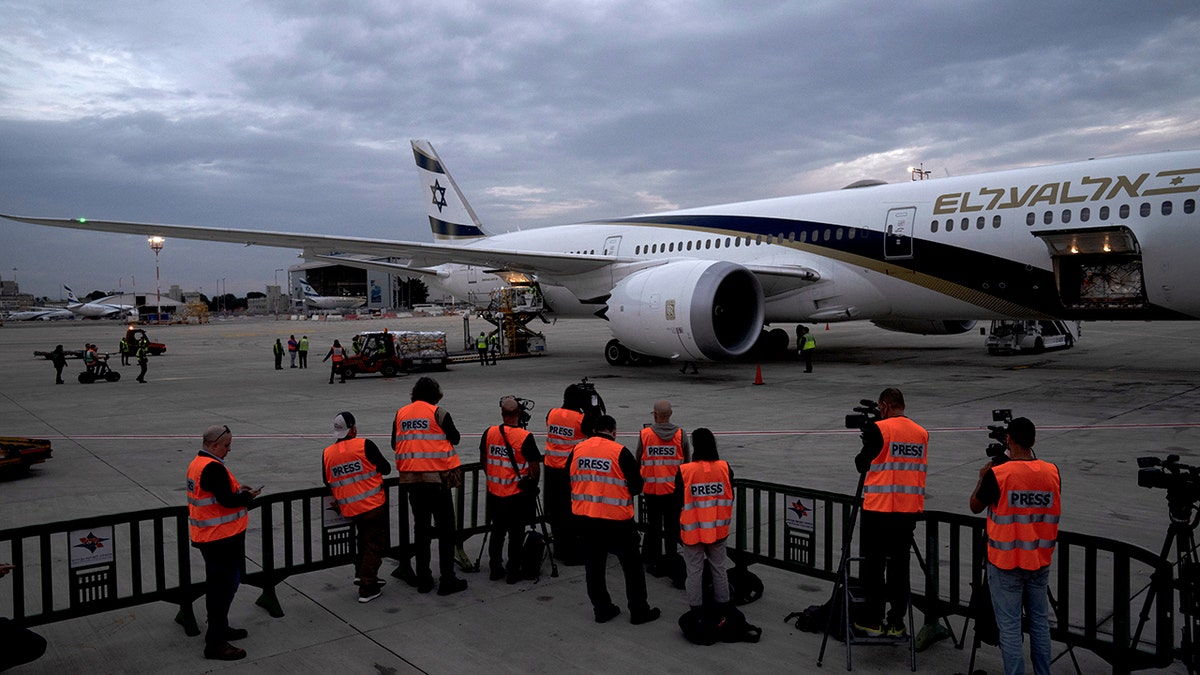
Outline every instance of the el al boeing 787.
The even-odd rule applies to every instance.
[[[428,141],[412,141],[435,243],[72,218],[2,216],[11,220],[49,226],[301,249],[304,257],[422,276],[427,283],[466,298],[471,285],[536,283],[552,316],[601,316],[613,334],[604,351],[610,362],[621,362],[632,354],[696,360],[724,360],[746,354],[769,324],[866,320],[887,329],[926,335],[969,332],[978,319],[1192,320],[1200,318],[1200,294],[1194,265],[1200,251],[1196,199],[1200,186],[1200,151],[1184,151],[1095,160],[899,184],[860,181],[843,190],[500,233],[485,228]]]

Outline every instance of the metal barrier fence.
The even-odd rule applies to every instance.
[[[177,620],[191,636],[200,633],[191,605],[204,592],[202,559],[190,551],[186,507],[180,506],[0,530],[0,559],[13,562],[12,592],[0,597],[0,614],[25,625],[38,625],[151,602],[166,601],[180,606]],[[1120,671],[1165,666],[1173,662],[1173,565],[1156,554],[1120,541],[1060,531],[1050,590],[1057,606],[1051,637],[1062,643],[1094,651]],[[830,581],[834,580],[853,503],[852,496],[738,478],[731,555],[739,564],[758,563]],[[276,618],[284,615],[274,589],[289,576],[353,563],[355,544],[351,523],[330,509],[328,491],[322,487],[262,497],[256,503],[247,534],[248,569],[242,583],[262,589],[257,602]],[[915,537],[924,567],[914,566],[914,604],[924,612],[926,624],[956,616],[963,618],[959,647],[966,639],[972,587],[978,587],[986,558],[982,517],[927,511]],[[461,541],[485,532],[485,488],[480,464],[464,465],[464,485],[453,492]],[[390,556],[406,557],[409,528],[400,529],[397,478],[384,480],[389,494]],[[1144,619],[1137,613],[1148,591],[1154,595]],[[1133,642],[1138,622],[1146,624],[1141,642]]]

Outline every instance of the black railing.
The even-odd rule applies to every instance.
[[[180,606],[177,620],[191,636],[200,633],[191,605],[204,591],[202,561],[190,551],[186,507],[180,506],[0,530],[0,556],[17,566],[10,576],[12,593],[0,594],[0,616],[10,616],[23,625],[38,625],[161,600]],[[1063,531],[1059,536],[1051,591],[1057,606],[1051,635],[1061,643],[1094,651],[1121,671],[1166,666],[1173,661],[1173,566],[1157,554],[1119,541]],[[734,481],[737,494],[731,556],[741,564],[758,563],[830,581],[835,578],[854,500],[853,496],[741,479]],[[321,487],[262,497],[256,501],[247,535],[249,570],[242,583],[262,589],[257,602],[275,617],[284,615],[274,588],[290,576],[352,563],[356,546],[351,524],[330,510],[328,490]],[[986,557],[982,517],[927,511],[916,536],[924,566],[914,566],[914,604],[923,610],[926,623],[963,617],[961,647],[967,631],[972,588],[978,588]],[[454,490],[455,509],[461,541],[486,531],[485,487],[480,464],[464,465],[464,485]],[[401,508],[390,507],[389,554],[406,558],[409,524],[400,527]],[[385,480],[390,504],[397,504],[400,485],[395,477]],[[1156,596],[1144,621],[1137,613],[1148,591]]]

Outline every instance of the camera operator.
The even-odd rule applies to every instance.
[[[491,525],[488,549],[490,568],[490,579],[494,581],[507,577],[507,583],[514,584],[521,580],[520,558],[524,526],[534,520],[536,494],[542,456],[533,435],[520,425],[522,409],[517,398],[509,396],[499,400],[503,424],[487,428],[480,440],[480,461],[484,465],[487,485],[487,509]],[[508,567],[506,572],[502,557],[506,535],[508,539]]]
[[[876,637],[883,635],[900,638],[906,635],[905,620],[909,599],[909,561],[916,521],[923,512],[926,477],[928,432],[905,416],[905,401],[899,389],[887,388],[878,397],[879,421],[863,425],[863,447],[855,459],[856,468],[864,475],[860,552],[863,558],[861,573],[864,586],[865,601],[861,612],[854,622],[855,629],[865,636]],[[888,606],[886,626],[882,624],[885,600]]]
[[[981,469],[979,482],[970,498],[969,507],[974,514],[987,508],[988,562],[988,581],[998,629],[1005,673],[1010,675],[1024,672],[1022,640],[1022,606],[1028,614],[1031,658],[1034,672],[1040,675],[1050,672],[1049,600],[1048,595],[1049,568],[1056,543],[1061,507],[1060,475],[1056,465],[1036,459],[1032,451],[1035,440],[1035,425],[1026,418],[1015,418],[1009,425],[1006,438],[1008,460],[1000,464],[990,461]]]

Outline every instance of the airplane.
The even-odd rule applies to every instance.
[[[412,141],[435,243],[254,230],[4,215],[8,220],[49,226],[301,249],[303,257],[426,277],[449,288],[483,284],[537,283],[551,315],[606,318],[613,337],[605,346],[605,359],[616,365],[646,355],[692,361],[733,359],[747,354],[770,324],[866,320],[888,330],[925,334],[959,334],[972,330],[977,320],[1010,319],[1113,320],[1194,320],[1200,317],[1200,299],[1191,265],[1196,257],[1196,194],[1200,189],[1200,151],[1154,153],[893,184],[860,180],[839,190],[494,234],[483,226],[429,142]],[[358,255],[405,262],[362,261]]]
[[[138,314],[136,308],[132,305],[97,302],[83,302],[77,298],[72,289],[64,284],[63,287],[67,294],[68,304],[66,309],[80,316],[92,318],[117,318],[134,317]]]
[[[342,296],[320,296],[305,279],[300,279],[299,283],[304,297],[304,303],[308,306],[319,309],[331,309],[354,308],[363,305],[366,301],[364,297]]]
[[[60,308],[34,307],[27,310],[17,311],[11,312],[5,316],[5,320],[20,321],[31,321],[35,320],[46,321],[68,319],[72,318],[76,315],[69,310]]]

